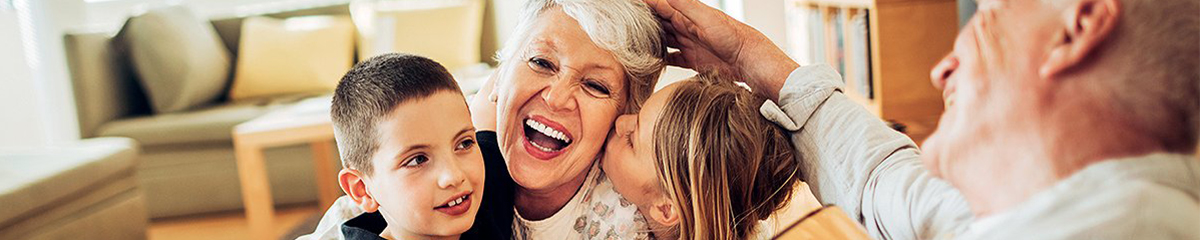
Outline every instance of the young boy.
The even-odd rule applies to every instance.
[[[500,158],[493,139],[479,145],[464,98],[452,76],[440,64],[423,57],[401,54],[385,54],[359,63],[345,75],[335,91],[331,113],[335,131],[335,136],[344,168],[338,175],[340,187],[364,213],[342,224],[341,231],[346,239],[403,239],[508,238],[512,214],[496,209],[511,211],[511,186],[487,187],[489,196],[498,198],[489,202],[483,201],[485,175],[499,175],[493,170],[485,170],[485,157]],[[501,159],[497,166],[489,161],[489,168],[505,168]]]

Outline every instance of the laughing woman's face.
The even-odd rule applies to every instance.
[[[581,180],[603,147],[607,135],[626,100],[626,80],[624,68],[611,53],[594,44],[576,21],[555,7],[542,14],[530,29],[522,48],[502,65],[496,91],[498,97],[497,128],[501,150],[508,162],[509,172],[515,181],[525,189],[549,191],[564,187],[573,180]]]

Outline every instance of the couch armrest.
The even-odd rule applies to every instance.
[[[112,34],[107,32],[99,33],[70,33],[63,36],[75,98],[81,136],[85,138],[95,136],[97,127],[111,120],[133,115],[146,114],[150,112],[145,95],[136,81],[136,75],[126,58],[114,43]]]

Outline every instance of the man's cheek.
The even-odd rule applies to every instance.
[[[941,174],[938,168],[939,155],[938,151],[941,150],[940,132],[936,132],[932,135],[924,142],[923,146],[926,151],[921,156],[922,163],[924,167],[932,176],[940,178]]]

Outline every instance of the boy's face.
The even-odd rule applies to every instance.
[[[643,210],[664,196],[659,186],[658,170],[654,162],[656,160],[653,133],[655,126],[668,99],[678,87],[680,83],[674,83],[654,92],[646,101],[638,114],[629,114],[618,117],[614,129],[614,133],[610,135],[602,162],[602,167],[607,176],[612,180],[615,190]]]
[[[408,238],[404,235],[431,236],[452,236],[461,234],[471,227],[482,200],[485,172],[481,153],[476,145],[475,132],[463,95],[455,91],[445,89],[427,97],[400,104],[379,123],[379,148],[372,157],[373,175],[364,179],[366,191],[379,206],[379,210],[388,223],[387,231],[394,237]]]

